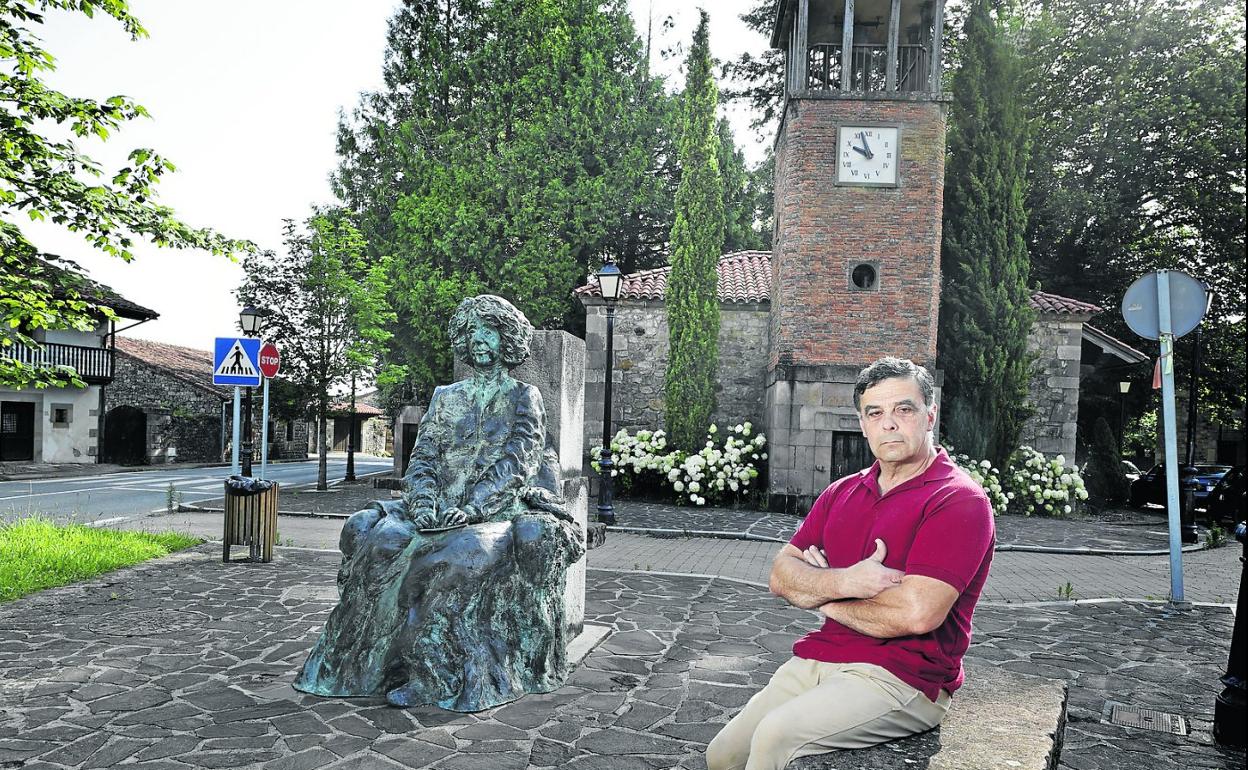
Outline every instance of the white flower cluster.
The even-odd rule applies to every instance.
[[[1006,512],[1009,504],[1009,496],[1002,486],[999,468],[994,468],[989,460],[975,460],[964,454],[955,452],[952,448],[948,448],[949,454],[956,464],[962,469],[985,490],[993,509],[994,515],[999,515]]]
[[[636,477],[652,471],[661,484],[670,488],[677,497],[700,507],[710,501],[728,498],[744,491],[758,475],[754,462],[768,458],[764,448],[767,440],[763,434],[754,434],[751,422],[743,422],[725,431],[722,445],[716,445],[717,425],[710,426],[704,447],[695,454],[688,454],[678,449],[665,453],[667,446],[665,432],[643,430],[632,436],[622,429],[612,439],[613,477],[626,472]],[[601,455],[601,447],[591,449],[594,470],[600,472],[598,459]]]
[[[1023,445],[1012,455],[1005,481],[1007,495],[1018,511],[1028,516],[1033,515],[1061,516],[1070,514],[1089,496],[1082,478],[1077,470],[1065,466],[1064,457],[1060,455],[1050,460],[1033,448]]]

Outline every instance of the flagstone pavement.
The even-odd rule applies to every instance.
[[[540,768],[647,770],[704,768],[704,745],[786,657],[794,640],[818,623],[814,614],[789,607],[762,588],[777,543],[717,537],[656,537],[616,530],[590,557],[586,620],[612,629],[559,690],[470,716],[424,707],[398,711],[375,699],[323,699],[297,693],[288,686],[332,604],[338,556],[331,550],[284,547],[272,564],[220,563],[219,546],[211,544],[86,582],[43,592],[0,606],[0,768],[47,770],[70,768],[430,768],[449,770]],[[1069,684],[1068,719],[1063,735],[1060,770],[1245,768],[1244,754],[1216,746],[1210,736],[1213,704],[1227,660],[1240,567],[1238,544],[1184,555],[1186,599],[1217,604],[1170,604],[1167,557],[998,552],[985,598],[977,611],[969,662],[1062,680]],[[1102,716],[1112,701],[1181,714],[1191,722],[1191,735],[1175,736],[1103,723]],[[300,519],[302,531],[283,518],[282,533],[331,546],[340,519]],[[219,514],[191,513],[149,520],[150,529],[186,519],[219,527]],[[1068,582],[1074,598],[1098,601],[1065,601],[1058,593]]]

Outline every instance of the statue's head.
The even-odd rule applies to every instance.
[[[448,332],[455,356],[475,367],[480,364],[472,351],[474,329],[478,323],[493,329],[498,335],[499,354],[503,364],[509,371],[529,359],[533,328],[523,313],[505,299],[494,295],[479,295],[462,301],[452,316],[448,328]]]

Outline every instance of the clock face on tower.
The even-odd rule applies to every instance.
[[[841,125],[838,130],[837,163],[837,183],[841,185],[884,186],[893,187],[898,186],[899,147],[898,138],[899,129],[895,126],[861,126]]]

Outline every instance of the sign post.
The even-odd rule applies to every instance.
[[[215,338],[214,350],[213,385],[234,386],[231,469],[231,475],[238,475],[240,471],[239,453],[240,445],[240,394],[239,387],[261,385],[261,376],[258,366],[260,339],[246,337],[238,338]]]
[[[1122,301],[1122,314],[1129,327],[1140,336],[1159,341],[1160,349],[1159,366],[1162,390],[1162,425],[1166,481],[1171,580],[1171,601],[1184,602],[1179,500],[1174,373],[1174,340],[1190,332],[1199,325],[1207,309],[1207,299],[1204,286],[1184,272],[1160,270],[1137,279],[1127,290]]]
[[[278,372],[280,368],[280,355],[276,346],[271,343],[265,343],[261,348],[259,354],[259,368],[264,377],[263,392],[261,456],[261,479],[267,478],[267,472],[269,409],[269,382]]]
[[[235,386],[233,390],[233,397],[231,447],[231,475],[239,475],[240,471],[239,443],[240,437],[240,392],[239,387]]]

